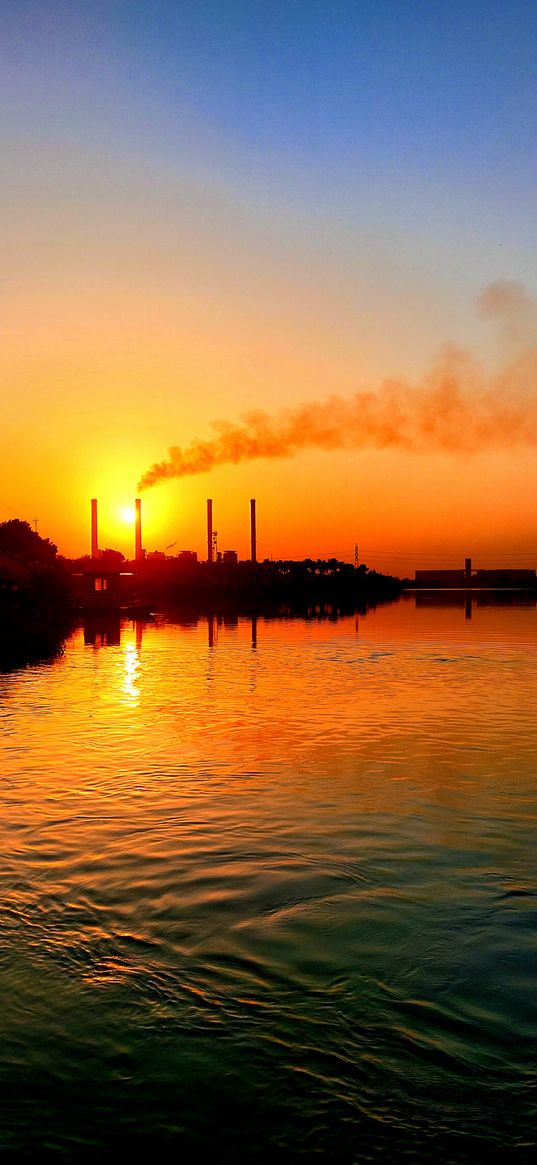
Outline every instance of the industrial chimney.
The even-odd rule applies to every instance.
[[[135,501],[135,559],[138,563],[143,558],[142,543],[141,514],[141,499],[137,498]]]
[[[212,515],[212,500],[207,498],[207,561],[209,564],[213,562],[213,538]]]
[[[97,559],[99,554],[98,547],[98,537],[97,514],[97,499],[91,499],[91,555],[92,559]]]
[[[257,560],[256,553],[256,503],[255,499],[250,499],[250,515],[251,537],[251,562],[255,564]]]

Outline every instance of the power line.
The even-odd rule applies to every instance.
[[[477,551],[473,549],[469,552],[457,552],[397,551],[384,550],[365,546],[360,548],[359,557],[362,562],[371,557],[380,557],[394,561],[408,560],[412,558],[418,560],[428,559],[436,561],[449,559],[458,562],[464,562],[465,558],[470,557],[473,561],[482,558],[493,559],[504,563],[507,559],[520,561],[527,558],[537,559],[537,547],[526,551],[512,551],[506,550],[501,552],[484,549]],[[314,560],[331,558],[346,559],[352,563],[357,555],[348,548],[343,549],[317,550],[313,552],[301,552],[300,557]]]
[[[526,550],[489,550],[483,547],[469,546],[463,550],[423,549],[397,550],[360,545],[359,557],[356,544],[352,551],[350,546],[344,548],[318,549],[313,552],[302,552],[297,556],[298,560],[325,561],[332,559],[342,562],[357,565],[360,561],[373,569],[386,569],[390,572],[408,575],[418,569],[441,569],[462,568],[467,557],[471,557],[473,567],[479,569],[512,569],[521,568],[535,569],[537,558],[537,547]],[[274,554],[270,557],[285,561],[290,555]]]
[[[474,554],[488,554],[500,557],[511,552],[508,547],[504,550],[491,550],[485,546],[466,546],[463,550],[459,549],[449,550],[442,547],[435,549],[429,549],[412,547],[396,549],[371,545],[366,543],[365,545],[368,552],[373,553],[381,553],[396,556],[412,554],[423,556],[437,557],[441,555],[453,557],[468,557],[468,550]],[[536,547],[525,547],[511,551],[517,554],[536,553]]]

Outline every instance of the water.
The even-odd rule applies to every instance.
[[[410,596],[359,618],[166,622],[77,630],[60,659],[0,677],[1,762],[0,1029],[0,1150],[5,1160],[85,1161],[136,1149],[164,1160],[392,1162],[534,1161],[537,1141],[537,720],[536,604],[493,606],[484,594],[465,605],[441,606]]]

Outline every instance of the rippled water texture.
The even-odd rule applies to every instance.
[[[536,1141],[537,957],[537,665],[535,605],[430,605],[410,596],[358,619],[156,622],[79,629],[59,660],[0,677],[2,835],[0,1145],[3,1159],[91,1160],[134,1148],[159,1160],[387,1162],[534,1161]]]

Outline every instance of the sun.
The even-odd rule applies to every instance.
[[[135,511],[133,507],[122,507],[119,512],[121,517],[124,522],[129,524],[133,524],[135,520]]]

